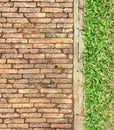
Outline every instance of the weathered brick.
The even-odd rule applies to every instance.
[[[61,93],[63,91],[60,89],[53,89],[47,88],[49,89],[45,88],[42,88],[41,91],[43,93]]]
[[[68,103],[72,103],[72,100],[70,99],[52,99],[52,103],[66,103],[67,104]]]
[[[51,22],[51,18],[47,18],[43,19],[42,18],[40,19],[32,18],[31,17],[30,22],[35,23],[50,23]]]
[[[17,70],[15,69],[0,69],[0,74],[3,73],[1,74],[8,73],[17,73]]]
[[[22,74],[26,74],[31,73],[31,74],[35,73],[39,73],[39,69],[19,69],[18,73]]]
[[[13,34],[4,34],[3,37],[8,38],[22,38],[24,36],[20,33],[15,33]]]
[[[21,13],[2,13],[2,16],[5,17],[23,17],[23,14]]]
[[[13,104],[12,107],[15,108],[29,108],[33,107],[33,104],[25,103],[20,103],[16,104]]]
[[[62,72],[61,69],[41,69],[41,73],[61,73]]]
[[[63,118],[64,115],[62,114],[43,114],[43,117],[50,118]]]
[[[42,12],[63,12],[63,9],[61,8],[42,8]]]
[[[29,100],[31,101],[29,102],[34,103],[45,103],[43,102],[48,103],[50,102],[50,99],[42,98],[33,98]]]
[[[14,7],[36,7],[36,3],[34,2],[15,2],[14,5]]]
[[[40,128],[38,127],[43,128],[49,128],[49,124],[47,123],[43,123],[39,122],[41,123],[32,123],[31,122],[30,127],[36,128]]]
[[[24,124],[26,123],[22,124],[8,124],[8,127],[11,128],[28,128],[28,124]]]
[[[38,91],[39,90],[31,89],[19,89],[18,92],[21,93],[37,93]]]
[[[32,113],[23,113],[21,114],[21,118],[32,118],[35,117],[33,118],[37,117],[41,117],[41,113],[34,113],[30,112]]]
[[[46,119],[44,118],[29,118],[24,121],[28,123],[34,122],[37,123],[37,122],[41,123],[42,122],[46,122]]]
[[[22,58],[24,56],[21,54],[4,54],[3,53],[2,58],[7,58],[5,59],[10,58]]]
[[[17,109],[15,110],[19,113],[25,113],[36,112],[36,108],[19,108],[21,109]]]
[[[64,128],[65,129],[72,128],[72,125],[70,124],[52,124],[51,127],[54,128]]]
[[[45,55],[43,54],[24,54],[24,58],[31,59],[44,58]]]
[[[19,12],[36,12],[34,13],[38,12],[36,13],[40,12],[40,8],[36,8],[30,7],[32,8],[19,8]],[[17,1],[18,1],[19,0],[17,0]],[[31,1],[32,1],[33,0],[31,0]]]
[[[27,98],[15,98],[7,100],[11,103],[24,103],[29,102],[29,99]]]
[[[34,106],[40,108],[51,108],[56,106],[56,104],[52,103],[34,103]]]
[[[14,118],[16,119],[6,119],[3,121],[7,124],[12,123],[10,124],[14,123],[19,124],[20,123],[24,123],[24,119],[18,119]]]
[[[14,111],[14,109],[0,109],[0,113],[13,113]]]
[[[39,17],[37,18],[41,17],[45,17],[45,13],[25,13],[25,16],[28,17],[32,18],[33,17]]]
[[[25,18],[7,18],[7,21],[10,23],[28,23],[28,20]]]
[[[46,58],[65,58],[68,57],[64,54],[46,54]]]

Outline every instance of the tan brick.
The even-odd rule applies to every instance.
[[[40,49],[40,52],[48,54],[48,53],[52,53],[50,54],[55,53],[61,53],[61,50],[59,49]]]
[[[5,17],[23,17],[23,14],[21,13],[2,13],[2,16]]]
[[[52,23],[73,23],[73,19],[69,18],[70,19],[66,18],[68,19],[62,18],[60,19],[54,19],[53,18]]]
[[[42,108],[38,109],[38,112],[45,113],[58,113],[59,111],[59,109],[55,108]]]
[[[39,122],[41,123],[32,123],[31,122],[30,127],[37,128],[39,127],[44,128],[49,128],[49,124],[47,123],[43,123]]]
[[[68,84],[72,83],[72,79],[53,79],[51,80],[55,83],[59,83]]]
[[[22,64],[20,63],[24,64],[27,63],[27,60],[23,59],[7,59],[7,63],[17,63]]]
[[[19,8],[19,12],[33,12],[35,13],[38,12],[36,13],[40,12],[40,8],[36,8],[32,7],[34,8],[30,7],[32,8]],[[31,0],[31,1],[32,1],[33,0]]]
[[[49,69],[54,68],[55,68],[55,65],[51,64],[37,64],[33,67],[38,68],[51,68]]]
[[[27,39],[17,38],[7,38],[6,43],[27,43]]]
[[[0,109],[0,113],[13,113],[14,111],[14,109]]]
[[[11,104],[0,104],[0,108],[4,108],[3,109],[7,108],[11,108]]]
[[[25,13],[25,16],[28,17],[32,18],[36,17],[40,18],[38,17],[45,17],[45,13]]]
[[[61,73],[62,72],[61,69],[41,69],[41,73]]]
[[[7,126],[6,124],[0,124],[0,128],[4,129],[8,127]]]
[[[22,75],[19,75],[19,74],[3,74],[1,75],[2,78],[6,78],[6,79],[21,79],[22,78]],[[13,86],[9,88],[13,88]],[[7,85],[7,86],[9,86]],[[8,88],[8,87],[7,88]]]
[[[29,99],[27,98],[15,98],[7,100],[10,102],[8,103],[24,103],[29,102]]]
[[[54,48],[56,46],[53,44],[48,44],[50,43],[46,44],[42,44],[38,43],[40,44],[33,44],[34,48]]]
[[[24,124],[26,123],[22,124],[8,124],[8,127],[11,128],[28,128],[28,124]]]
[[[16,93],[17,91],[17,89],[7,89],[3,88],[5,89],[0,89],[0,93]]]
[[[72,128],[72,125],[70,124],[52,124],[51,127],[54,128],[64,128],[65,129]]]
[[[33,65],[31,64],[17,64],[13,65],[13,68],[33,68]]]
[[[51,18],[47,18],[43,19],[42,18],[40,19],[32,18],[31,17],[30,22],[35,23],[50,23],[51,22]]]
[[[10,83],[14,83],[12,84],[17,83],[17,84],[24,83],[28,83],[28,79],[8,79],[9,84]]]
[[[44,58],[45,55],[43,54],[24,54],[24,58],[32,59],[43,58]]]
[[[5,118],[4,123],[8,124],[13,123],[19,124],[20,123],[24,123],[24,119],[6,119]]]
[[[46,58],[66,58],[67,56],[68,55],[62,54],[46,54]]]
[[[22,76],[24,77],[22,78],[40,78],[38,79],[42,78],[40,79],[44,78],[44,74],[26,74]]]
[[[42,98],[31,98],[30,101],[32,103],[49,103],[50,101],[50,99]]]
[[[35,89],[19,89],[18,92],[21,93],[37,93],[39,91]]]
[[[19,114],[15,113],[7,113],[9,114],[3,113],[5,114],[0,114],[0,117],[3,118],[9,119],[10,118],[18,118],[19,116]]]
[[[20,98],[24,96],[21,94],[3,94],[3,97],[6,98]]]
[[[61,8],[51,8],[47,7],[49,8],[42,8],[42,12],[63,12],[63,9]]]
[[[20,103],[16,104],[13,104],[12,107],[15,108],[29,108],[33,107],[33,104],[25,103]]]
[[[17,70],[15,69],[0,69],[0,74],[9,73],[17,73]]]
[[[13,34],[4,34],[3,37],[8,38],[22,38],[24,36],[20,33],[15,33]]]
[[[43,117],[50,118],[63,118],[64,115],[62,114],[43,114]]]
[[[0,64],[6,63],[6,59],[0,59]]]
[[[33,1],[44,2],[56,2],[53,0],[35,0]]]
[[[56,44],[56,48],[72,48],[72,45],[70,44]]]
[[[24,56],[21,54],[4,54],[3,53],[2,58],[22,58]]]
[[[7,21],[10,23],[28,23],[28,22],[27,18],[7,18]]]
[[[52,99],[52,103],[64,103],[69,104],[67,103],[72,103],[72,100],[70,99],[65,99],[67,98],[63,99]]]
[[[24,44],[20,43],[22,44],[16,44],[12,45],[14,49],[15,48],[20,48],[18,49],[25,48],[32,48],[32,44]]]
[[[35,117],[33,118],[37,117],[41,117],[41,113],[34,113],[30,112],[32,113],[23,113],[21,114],[21,118],[28,118],[26,119],[31,118]]]
[[[63,91],[60,89],[54,89],[46,88],[42,88],[41,91],[41,93],[61,93]]]
[[[73,40],[68,38],[51,38],[51,43],[57,43],[55,44],[59,43],[58,44],[63,43],[67,44],[66,43],[70,44],[68,43],[73,43]]]
[[[46,43],[50,43],[50,39],[49,38],[45,38],[41,39],[42,38],[38,39],[29,39],[29,43],[38,43],[36,44],[41,43],[39,44],[44,43],[42,44]]]
[[[0,64],[0,68],[7,68],[5,69],[10,68],[13,66],[10,64]]]
[[[0,83],[6,83],[8,81],[5,79],[0,79]]]
[[[43,108],[51,108],[56,106],[56,104],[52,103],[34,103],[34,107]]]
[[[68,119],[63,119],[65,118],[61,119],[63,118],[59,119],[60,118],[56,119],[48,119],[47,122],[52,123],[60,123],[58,124],[64,123],[68,123]]]
[[[69,64],[70,63],[71,65],[72,61],[71,59],[67,59],[63,58],[62,60],[60,59],[52,59],[53,64],[54,63],[65,64]]]
[[[23,29],[23,33],[26,34],[34,34],[39,33],[39,29]]]
[[[19,69],[18,73],[23,74],[30,74],[28,73],[32,74],[35,73],[39,73],[39,69]]]
[[[37,122],[41,123],[42,122],[46,122],[46,119],[44,118],[29,118],[24,121],[28,123],[34,122],[37,123]]]
[[[73,64],[56,64],[58,68],[67,68],[65,69],[69,68],[67,69],[72,68],[73,68]]]
[[[66,98],[68,96],[66,94],[60,93],[55,93],[57,94],[53,93],[49,93],[51,94],[47,94],[46,97],[51,98]]]
[[[36,112],[36,108],[26,108],[28,109],[24,108],[19,108],[21,109],[17,109],[15,110],[19,113],[27,113]]]
[[[36,7],[36,3],[34,2],[15,2],[14,5],[14,7]]]

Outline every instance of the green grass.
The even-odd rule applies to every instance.
[[[114,25],[113,27],[114,23],[113,24],[114,18],[114,5],[113,0],[86,0],[85,2],[85,6],[84,27],[84,35],[85,49],[83,61],[84,65],[84,70],[83,70],[85,78],[84,89],[85,87],[85,110],[86,130],[114,130]]]

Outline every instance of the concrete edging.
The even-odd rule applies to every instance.
[[[73,83],[74,89],[73,87],[74,101],[74,130],[84,130],[84,90],[81,85],[83,83],[84,79],[82,72],[81,72],[83,65],[81,62],[82,55],[84,50],[84,45],[82,37],[83,18],[84,10],[84,1],[82,0],[74,0],[74,68],[73,79]]]

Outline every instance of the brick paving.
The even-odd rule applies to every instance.
[[[81,86],[83,79],[80,66],[83,66],[80,60],[82,56],[83,48],[84,50],[81,32],[83,23],[83,0],[76,1],[70,0],[1,0],[0,3],[0,130],[84,130],[84,125],[83,121],[84,113],[83,90]],[[74,78],[74,72],[76,76]]]

